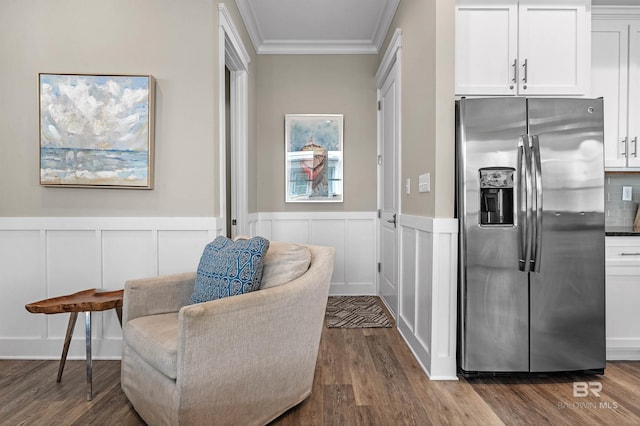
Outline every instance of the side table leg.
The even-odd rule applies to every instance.
[[[115,306],[116,313],[120,324],[122,329],[122,308],[121,306],[117,306],[116,308]]]
[[[92,337],[91,332],[91,311],[85,312],[86,319],[85,323],[86,333],[86,364],[87,386],[87,400],[90,401],[92,400],[92,360],[91,341]]]
[[[66,360],[72,336],[73,332],[75,326],[78,313],[76,312],[71,312],[70,315],[64,343],[57,376],[57,382],[61,382],[61,380]]]

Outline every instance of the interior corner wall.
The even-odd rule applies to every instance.
[[[262,212],[298,212],[302,211],[325,212],[339,211],[352,212],[375,211],[377,207],[376,183],[377,179],[377,123],[375,74],[378,60],[377,55],[257,55],[257,211]],[[285,203],[285,160],[284,120],[285,114],[344,114],[344,203]]]
[[[435,5],[435,31],[436,65],[435,69],[436,81],[435,97],[436,123],[435,143],[437,163],[434,183],[437,190],[435,194],[435,217],[442,218],[450,218],[454,217],[455,191],[455,42],[455,0],[438,0]]]
[[[27,216],[210,216],[219,215],[219,168],[217,140],[217,3],[207,0],[176,2],[169,0],[35,0],[25,1],[9,0],[0,2],[0,57],[2,73],[0,88],[3,98],[0,104],[0,169],[4,175],[0,182],[0,217]],[[156,79],[155,126],[155,184],[153,190],[48,188],[39,185],[38,76],[39,72],[102,74],[152,74]]]
[[[416,358],[432,380],[456,380],[456,371],[457,222],[453,217],[454,195],[454,62],[453,57],[455,0],[401,0],[378,60],[383,58],[392,35],[398,27],[402,32],[402,43],[400,52],[401,116],[401,200],[399,216],[399,257],[398,302],[396,320],[398,329]],[[431,192],[419,193],[417,186],[419,176],[428,171],[431,177]],[[412,181],[410,194],[405,193],[404,184],[408,178]]]
[[[395,28],[402,29],[401,78],[401,183],[401,213],[419,216],[453,218],[454,194],[454,62],[452,57],[454,49],[454,16],[455,0],[402,0],[399,5],[388,35],[382,48],[379,60],[383,57]],[[428,172],[431,179],[431,193],[418,193],[418,176]],[[412,181],[410,194],[405,194],[404,185],[408,178]]]

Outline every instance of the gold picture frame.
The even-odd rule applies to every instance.
[[[108,75],[39,73],[39,109],[40,185],[51,187],[77,187],[153,189],[154,144],[154,119],[155,83],[152,75]]]

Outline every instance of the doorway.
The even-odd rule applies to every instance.
[[[236,236],[234,226],[237,222],[234,215],[235,211],[234,205],[235,197],[233,196],[232,183],[234,172],[232,154],[231,125],[231,74],[230,70],[225,65],[225,142],[225,150],[226,154],[225,158],[226,184],[225,192],[226,196],[226,208],[225,217],[229,219],[226,220],[226,236],[232,238]]]
[[[218,230],[232,238],[248,232],[248,66],[250,58],[244,46],[224,4],[220,3],[218,7],[219,25],[219,93],[225,95],[220,97],[219,112],[220,168],[220,210],[223,222]]]
[[[376,75],[378,98],[378,163],[379,167],[378,176],[379,242],[378,251],[379,255],[378,274],[379,292],[382,299],[393,315],[397,316],[398,308],[400,275],[399,270],[399,230],[398,226],[400,209],[400,138],[401,134],[400,107],[400,59],[401,33],[397,29]]]

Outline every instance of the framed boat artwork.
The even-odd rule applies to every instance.
[[[286,202],[343,202],[343,114],[285,114],[286,178]]]
[[[39,73],[40,184],[44,186],[61,187],[85,187],[153,189],[154,78],[149,75],[111,75],[55,74]]]

